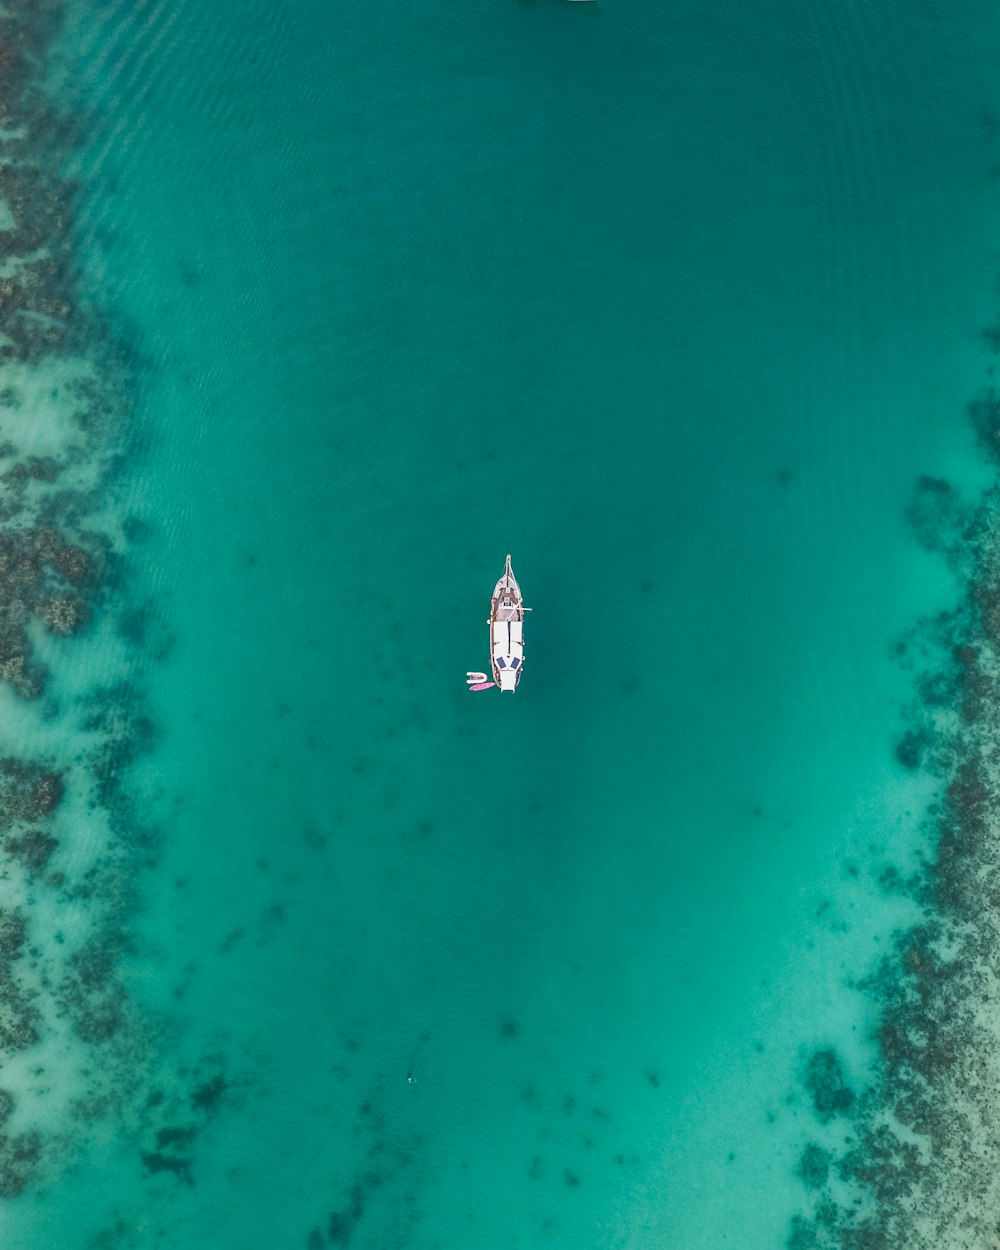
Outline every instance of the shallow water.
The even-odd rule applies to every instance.
[[[962,411],[988,368],[978,333],[994,311],[997,23],[987,4],[841,6],[836,17],[788,0],[755,6],[514,4],[408,8],[196,4],[70,4],[52,75],[58,100],[82,120],[76,236],[86,289],[130,363],[135,410],[111,506],[131,537],[121,628],[74,640],[53,668],[53,695],[72,710],[115,664],[156,727],[156,748],[128,768],[134,821],[157,832],[129,899],[128,944],[117,953],[141,1028],[114,1070],[137,1091],[113,1116],[81,1115],[68,1093],[49,1100],[73,1122],[72,1143],[7,1215],[16,1245],[529,1247],[780,1246],[806,1197],[798,1163],[806,1141],[850,1132],[808,1088],[816,1057],[834,1049],[849,1089],[860,1088],[872,1057],[873,1004],[854,988],[915,909],[878,878],[919,863],[934,784],[894,756],[914,680],[893,655],[893,641],[959,593],[943,561],[921,549],[904,515],[921,474],[946,478],[971,496],[988,478]],[[487,598],[508,550],[529,604],[527,670],[515,701],[465,692],[464,673],[485,663]]]

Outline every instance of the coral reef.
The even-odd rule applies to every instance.
[[[31,1051],[66,1104],[56,1135],[51,1112],[37,1117],[31,1089],[10,1077],[10,1090],[0,1091],[0,1196],[13,1197],[42,1174],[50,1152],[65,1151],[90,1122],[120,1110],[138,1097],[146,1036],[119,970],[136,889],[136,869],[149,860],[154,837],[140,824],[128,793],[128,768],[154,740],[141,695],[124,671],[105,673],[105,687],[88,689],[86,673],[66,663],[76,638],[101,629],[131,645],[116,619],[124,616],[130,534],[141,540],[141,524],[117,524],[112,502],[127,443],[132,386],[138,358],[115,339],[81,291],[73,235],[77,190],[63,174],[74,128],[43,93],[49,49],[59,30],[60,6],[53,0],[7,0],[0,15],[0,200],[5,228],[0,228],[0,695],[15,713],[0,745],[0,870],[6,886],[0,916],[0,1059],[14,1070]],[[147,1170],[185,1171],[160,1147],[148,1152]],[[33,755],[19,756],[18,725],[32,723]],[[44,748],[48,723],[55,725],[51,749]]]
[[[909,515],[922,544],[943,554],[965,579],[964,601],[956,611],[927,622],[899,650],[904,663],[915,653],[933,666],[916,684],[920,698],[896,754],[904,767],[922,767],[940,779],[940,797],[929,812],[931,853],[922,871],[902,886],[920,906],[924,919],[900,936],[867,987],[879,1004],[877,1071],[871,1084],[849,1105],[833,1061],[827,1058],[804,1078],[821,1120],[835,1102],[852,1117],[850,1138],[838,1150],[811,1143],[800,1158],[799,1175],[813,1197],[811,1214],[795,1218],[786,1244],[791,1250],[983,1250],[1000,1245],[997,1216],[1000,1205],[1000,919],[1000,547],[1000,487],[988,490],[975,510],[965,510],[948,484],[925,478]],[[1000,397],[990,390],[969,406],[980,442],[994,462],[1000,462]]]

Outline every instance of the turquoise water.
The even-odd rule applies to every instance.
[[[988,367],[978,333],[995,312],[998,23],[988,3],[715,6],[557,3],[245,6],[183,0],[173,6],[70,3],[52,66],[52,91],[81,127],[67,172],[81,183],[74,230],[84,289],[128,365],[129,424],[109,509],[129,540],[119,603],[53,665],[54,690],[70,712],[116,663],[155,730],[155,748],[128,768],[129,820],[156,833],[135,865],[118,959],[136,1023],[129,1046],[88,1059],[81,1081],[110,1079],[129,1093],[112,1114],[54,1099],[46,1129],[69,1140],[44,1177],[8,1207],[11,1244],[33,1246],[512,1247],[781,1247],[806,1197],[798,1162],[805,1143],[850,1132],[817,1116],[803,1081],[811,1056],[832,1047],[856,1090],[874,1057],[872,1004],[854,988],[915,908],[877,885],[880,873],[919,862],[933,783],[894,756],[914,678],[892,656],[893,641],[958,595],[951,573],[917,543],[904,517],[920,475],[943,476],[971,496],[986,480],[963,410]],[[508,550],[528,603],[527,668],[516,701],[466,693],[463,674],[486,663],[488,596]]]

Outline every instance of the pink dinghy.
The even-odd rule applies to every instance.
[[[480,672],[467,672],[467,683],[470,689],[474,691],[481,691],[492,687],[496,684],[489,680],[486,673]]]

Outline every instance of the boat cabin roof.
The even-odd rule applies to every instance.
[[[520,621],[494,622],[492,633],[493,639],[492,651],[494,657],[500,656],[523,657],[523,627]]]

